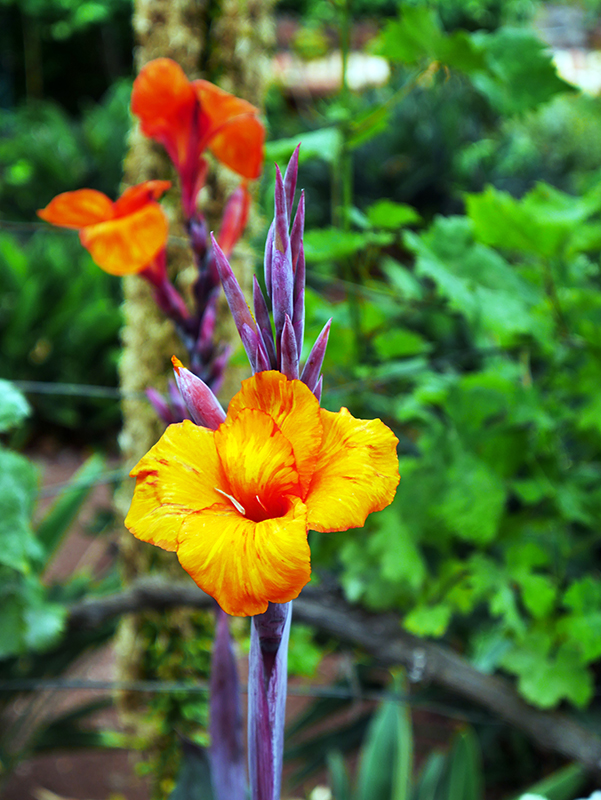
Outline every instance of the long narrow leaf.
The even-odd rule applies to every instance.
[[[47,565],[58,548],[92,489],[96,478],[100,476],[105,467],[104,459],[99,455],[95,454],[88,459],[76,473],[69,484],[58,497],[37,527],[37,538],[44,548],[44,566]]]

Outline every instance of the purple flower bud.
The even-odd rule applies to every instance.
[[[313,391],[314,394],[319,403],[321,401],[323,385],[323,374],[319,379],[317,385]]]
[[[285,255],[275,249],[272,267],[272,302],[275,330],[276,342],[279,343],[286,316],[293,317],[293,299],[294,277],[292,271],[291,264]]]
[[[289,218],[291,215],[297,181],[300,144],[295,149],[291,157],[287,167],[284,179],[284,184],[288,215]]]
[[[302,351],[304,335],[305,313],[305,277],[306,270],[305,265],[304,248],[301,240],[300,244],[294,279],[293,302],[293,322],[297,344],[297,351],[300,359]]]
[[[290,241],[287,202],[286,194],[282,177],[278,166],[276,164],[275,201],[275,214],[274,219],[275,225],[274,248],[274,256],[277,251],[285,255],[289,255],[290,251]]]
[[[301,379],[314,394],[320,378],[320,373],[324,358],[330,329],[332,320],[330,318],[320,333],[313,347],[302,372]]]
[[[172,361],[174,368],[176,381],[180,392],[193,421],[200,426],[216,430],[226,417],[225,411],[209,387],[199,378],[185,368],[174,355]]]
[[[268,232],[265,248],[264,265],[264,276],[267,296],[271,299],[272,291],[272,283],[271,278],[275,231],[275,224],[273,221]]]
[[[172,417],[171,409],[163,396],[155,389],[149,386],[145,392],[148,399],[159,418],[168,425],[174,421]]]
[[[270,369],[277,369],[276,355],[271,322],[266,302],[256,276],[253,276],[253,301],[256,323],[259,329],[271,365]]]
[[[243,341],[242,330],[245,325],[254,333],[256,339],[256,325],[249,307],[237,280],[225,256],[216,241],[213,235],[211,234],[216,262],[219,274],[228,303],[237,328]],[[252,353],[254,353],[255,343],[253,343]]]
[[[287,314],[281,336],[281,371],[288,379],[298,379],[299,375],[299,366],[295,332],[290,318]]]
[[[295,272],[297,268],[297,263],[303,239],[305,218],[305,200],[304,191],[302,191],[294,221],[292,226],[291,235],[291,246],[292,262]]]

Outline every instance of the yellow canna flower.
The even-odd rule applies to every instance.
[[[180,563],[202,589],[215,598],[226,613],[243,616],[263,613],[269,602],[282,603],[295,599],[310,578],[310,552],[307,540],[308,530],[327,532],[362,526],[368,514],[385,508],[393,499],[399,479],[396,436],[379,420],[356,420],[344,407],[338,414],[321,409],[313,393],[300,380],[290,380],[277,371],[263,371],[243,382],[241,390],[231,401],[225,421],[214,431],[187,421],[169,426],[159,442],[142,458],[130,474],[137,479],[133,501],[125,523],[137,538],[177,553]]]

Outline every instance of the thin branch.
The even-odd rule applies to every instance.
[[[354,647],[360,647],[382,664],[390,666],[402,664],[407,667],[410,679],[414,681],[431,681],[477,704],[526,734],[541,748],[553,751],[578,762],[593,772],[601,771],[601,738],[563,713],[540,711],[524,702],[507,679],[482,673],[448,647],[415,637],[402,630],[396,614],[374,614],[352,606],[334,592],[308,587],[294,603],[294,620],[308,624]],[[148,610],[165,610],[176,607],[208,608],[215,602],[193,584],[170,584],[154,579],[143,579],[124,591],[104,598],[83,600],[71,606],[68,621],[70,630],[95,627],[123,614]]]

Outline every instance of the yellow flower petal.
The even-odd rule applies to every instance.
[[[138,479],[130,510],[125,521],[126,527],[138,538],[168,550],[176,550],[180,528],[186,515],[224,502],[223,496],[216,489],[228,490],[229,485],[224,476],[216,450],[213,432],[195,425],[188,420],[181,423],[169,426],[157,444],[140,460],[130,474]]]
[[[299,478],[291,445],[268,414],[255,408],[242,408],[234,419],[221,425],[215,433],[215,442],[224,473],[229,480],[230,494],[243,509],[242,513],[251,520],[259,521],[271,517],[281,517],[288,507],[288,495],[300,495]]]
[[[394,497],[399,478],[396,448],[398,441],[390,429],[377,419],[367,421],[354,418],[344,407],[340,412],[334,413],[321,409],[324,432],[323,440],[315,471],[305,502],[308,508],[308,523],[310,529],[323,532],[344,530],[354,527],[361,527],[369,513],[380,510],[389,505]]]
[[[261,613],[267,609],[268,602],[284,603],[297,597],[303,587],[310,579],[310,552],[307,540],[306,506],[297,498],[292,498],[286,514],[280,518],[254,522],[243,517],[233,508],[216,507],[188,516],[182,527],[177,555],[182,566],[202,589],[215,598],[223,610],[232,615],[243,616]]]
[[[248,407],[260,409],[270,415],[292,446],[300,479],[302,493],[304,497],[310,483],[321,444],[323,429],[318,401],[305,384],[297,380],[289,380],[278,371],[263,371],[242,382],[241,390],[232,398],[228,408],[228,420],[235,419],[242,409]]]

